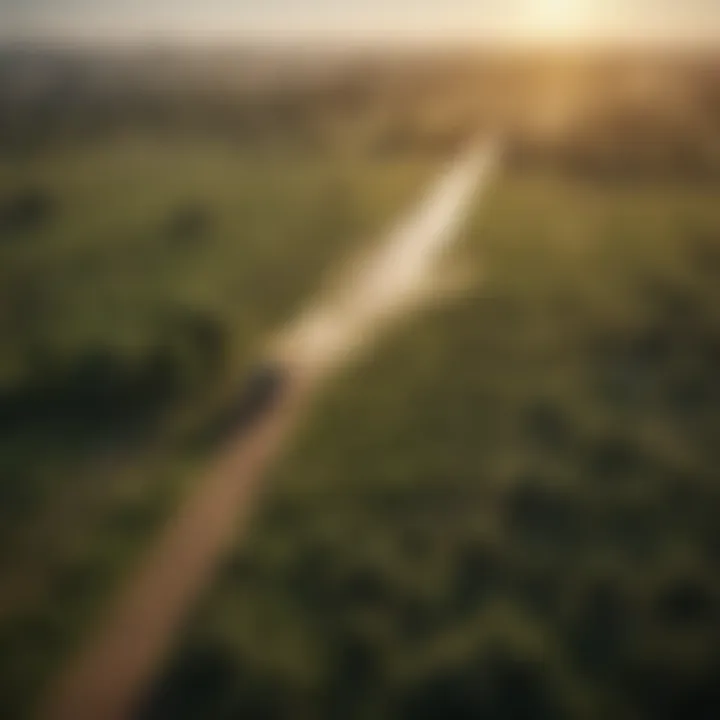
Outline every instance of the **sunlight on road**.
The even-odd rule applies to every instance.
[[[457,237],[458,231],[476,194],[485,188],[492,176],[499,154],[498,142],[489,141],[473,148],[456,161],[422,199],[416,209],[397,227],[368,260],[355,269],[349,282],[336,293],[325,299],[282,333],[277,345],[277,354],[301,370],[312,373],[323,370],[339,362],[381,328],[382,323],[395,317],[422,294],[431,292],[437,278],[433,276],[433,270],[444,249]]]

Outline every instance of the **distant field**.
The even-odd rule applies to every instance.
[[[655,181],[625,185],[529,173],[507,175],[479,210],[464,240],[437,272],[475,269],[473,287],[417,314],[375,354],[360,361],[329,387],[271,483],[273,494],[202,605],[146,715],[147,719],[218,718],[649,718],[705,717],[720,704],[720,532],[717,524],[720,408],[720,216],[717,211],[717,187]]]
[[[137,134],[10,160],[0,166],[0,580],[0,715],[12,717],[37,693],[38,684],[89,623],[101,601],[201,469],[211,447],[197,440],[237,389],[270,333],[294,315],[359,241],[369,239],[415,197],[434,164],[414,158],[374,159],[343,152],[310,154],[288,150],[254,151],[202,137],[147,139]]]

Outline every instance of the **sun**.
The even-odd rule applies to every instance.
[[[585,35],[592,30],[593,22],[596,18],[597,0],[527,0],[526,7],[526,14],[523,23],[530,34],[548,38],[570,38],[576,35]]]

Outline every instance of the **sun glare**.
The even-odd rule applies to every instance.
[[[526,29],[530,34],[545,38],[571,38],[575,36],[586,36],[593,31],[593,21],[598,19],[593,11],[594,0],[528,0],[525,21]]]

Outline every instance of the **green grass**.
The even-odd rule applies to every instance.
[[[443,300],[408,319],[400,331],[328,386],[271,484],[274,489],[249,538],[242,540],[196,616],[174,663],[159,686],[147,717],[383,718],[697,718],[720,705],[717,690],[720,673],[720,538],[717,528],[720,404],[720,222],[713,187],[703,190],[655,183],[630,187],[583,184],[549,175],[507,176],[484,203],[445,269],[475,267],[478,280],[465,294]]]

